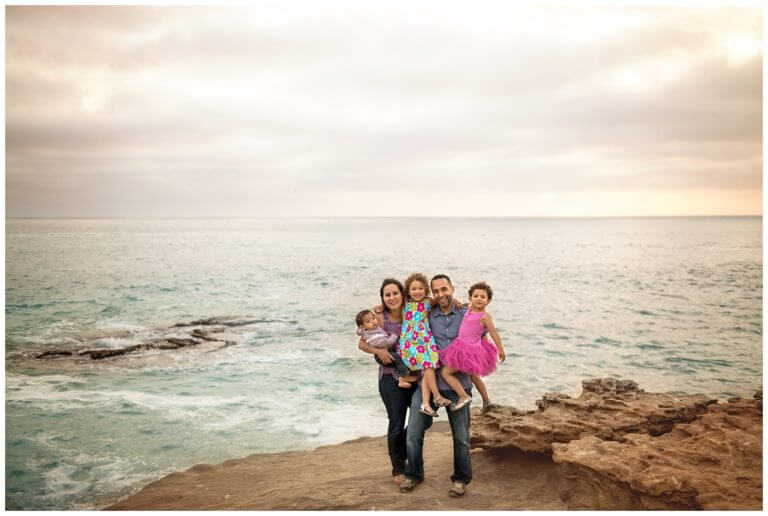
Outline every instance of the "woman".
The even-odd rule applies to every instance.
[[[387,349],[372,348],[361,338],[358,346],[361,351],[377,355],[383,364],[379,368],[379,392],[386,409],[389,421],[387,434],[388,450],[392,466],[393,481],[399,486],[403,480],[407,454],[406,453],[405,425],[407,420],[406,416],[413,394],[419,385],[414,383],[412,387],[407,389],[398,386],[398,378],[393,364],[393,360]],[[384,309],[382,314],[376,314],[380,325],[388,335],[400,335],[402,324],[402,313],[404,305],[404,287],[398,280],[389,278],[384,280],[380,289],[380,296]],[[389,348],[394,350],[395,354],[399,355],[399,339]]]

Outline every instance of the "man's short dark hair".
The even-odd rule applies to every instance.
[[[438,274],[434,276],[433,276],[430,282],[430,286],[434,281],[439,279],[443,279],[447,280],[448,284],[452,287],[452,283],[450,279],[447,275],[443,274]]]

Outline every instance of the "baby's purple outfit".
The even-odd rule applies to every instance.
[[[357,334],[362,336],[365,339],[366,343],[373,347],[386,349],[395,343],[399,339],[399,334],[388,335],[384,329],[380,327],[377,327],[371,330],[367,330],[362,328],[358,328]]]

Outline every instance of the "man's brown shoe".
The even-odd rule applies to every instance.
[[[408,477],[406,477],[402,482],[399,487],[401,492],[406,493],[412,491],[413,489],[420,481],[418,481]]]
[[[463,497],[466,492],[466,484],[456,481],[452,483],[452,485],[449,494],[452,497]]]

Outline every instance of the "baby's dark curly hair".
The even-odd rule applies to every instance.
[[[491,287],[487,283],[483,282],[479,282],[472,285],[469,290],[469,296],[471,297],[474,290],[484,290],[487,294],[489,302],[493,297],[493,293]]]
[[[414,281],[418,281],[422,283],[425,289],[425,296],[429,296],[431,291],[427,277],[423,274],[419,273],[413,273],[405,280],[404,285],[405,292],[407,300],[410,300],[409,290],[410,286]]]
[[[367,314],[373,314],[375,313],[371,310],[367,309],[361,311],[356,315],[355,320],[358,327],[362,327],[364,318]]]

